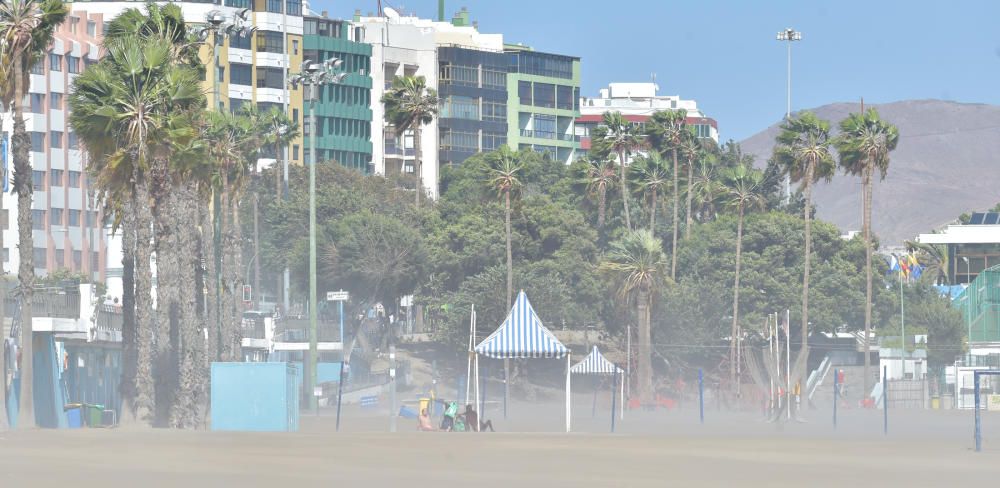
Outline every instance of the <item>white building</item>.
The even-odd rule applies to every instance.
[[[719,138],[717,122],[703,113],[694,100],[685,100],[675,95],[656,95],[660,87],[655,83],[610,83],[607,88],[600,89],[598,97],[580,97],[580,115],[576,123],[576,134],[581,137],[582,151],[590,149],[590,131],[599,125],[604,113],[617,111],[622,113],[625,120],[638,124],[644,124],[655,112],[667,110],[686,110],[687,124],[694,126],[697,136],[718,142]]]
[[[401,144],[390,126],[385,121],[385,112],[381,99],[397,76],[424,76],[427,87],[436,89],[438,84],[437,47],[433,22],[415,17],[363,17],[355,15],[355,24],[363,28],[363,41],[372,45],[371,71],[372,85],[371,99],[372,117],[371,139],[373,143],[372,159],[376,173],[386,175],[405,173],[413,173],[415,160],[413,133],[409,131],[402,139]],[[421,153],[422,181],[428,193],[435,199],[438,194],[438,121],[435,117],[432,123],[422,126],[420,142]]]

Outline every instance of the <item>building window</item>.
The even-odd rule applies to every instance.
[[[303,25],[303,31],[304,35],[317,35],[317,22],[314,20],[304,20]]]
[[[80,218],[81,212],[80,210],[70,209],[68,212],[68,225],[72,227],[80,227]]]
[[[556,117],[549,115],[542,115],[536,114],[533,121],[534,131],[533,137],[547,139],[556,139]]]
[[[60,249],[55,249],[54,254],[56,263],[56,268],[59,269],[65,268],[64,250]]]
[[[230,83],[237,85],[252,86],[252,67],[250,64],[236,63],[230,63]]]
[[[294,40],[292,41],[293,49],[293,53],[294,55],[298,55],[299,51],[299,42],[298,40]]]
[[[58,54],[50,53],[49,56],[50,71],[54,71],[61,72],[62,70],[62,60],[63,56]]]
[[[100,270],[99,258],[99,254],[96,252],[91,252],[91,266],[90,270],[93,272],[96,272]]]
[[[44,110],[45,94],[29,93],[29,113],[43,114]]]
[[[297,124],[299,121],[299,109],[293,107],[292,112],[292,122]]]
[[[35,268],[47,268],[47,248],[39,248],[35,247],[37,248],[33,248],[33,260]]]
[[[482,151],[488,151],[497,150],[507,142],[507,137],[506,133],[494,133],[484,132],[482,136]]]
[[[507,107],[506,103],[502,103],[487,101],[484,100],[482,107],[482,120],[487,121],[503,122],[506,121],[507,115]]]
[[[312,162],[310,158],[311,157],[311,153],[310,149],[306,148],[302,150],[303,159],[303,163],[306,164],[311,164]]]
[[[91,20],[87,20],[87,35],[91,37],[96,37],[96,22]]]
[[[302,5],[301,0],[288,0],[286,4],[286,11],[287,15],[292,15],[297,16],[302,15]]]
[[[292,159],[296,161],[300,160],[299,159],[299,145],[293,145],[292,148]]]
[[[519,103],[522,105],[532,105],[532,91],[531,82],[525,81],[518,81],[518,89]]]
[[[70,170],[68,173],[68,187],[73,188],[80,188],[81,176],[81,172],[77,171]]]
[[[45,171],[32,171],[32,183],[34,191],[44,191],[45,187],[45,178],[46,172]]]
[[[37,62],[31,66],[30,72],[31,74],[40,75],[44,75],[44,66],[43,61],[39,61]]]
[[[229,100],[229,105],[231,113],[236,113],[240,111],[245,106],[248,101],[243,99],[231,98]]]
[[[72,251],[73,265],[75,270],[82,270],[82,251],[74,250]]]
[[[88,211],[85,213],[86,225],[88,227],[97,227],[98,217],[98,211]]]
[[[71,16],[69,20],[70,20],[70,32],[75,34],[76,33],[77,33],[79,21],[79,17]]]
[[[529,74],[567,79],[573,79],[573,59],[568,57],[543,53],[533,52],[520,52],[511,54],[511,70],[518,73]]]
[[[282,0],[265,0],[265,8],[266,12],[275,13],[282,13]]]
[[[69,73],[80,73],[81,67],[80,58],[70,55],[67,58],[67,68]]]
[[[478,134],[475,132],[469,132],[446,129],[441,129],[441,149],[446,150],[478,151]]]
[[[441,99],[440,118],[454,118],[472,120],[479,120],[479,99],[475,98],[459,96],[450,96]]]
[[[507,76],[506,72],[501,71],[484,69],[482,74],[483,78],[482,84],[484,88],[506,89],[506,80]]]
[[[50,183],[49,181],[50,186],[63,186],[63,169],[51,169],[50,172]]]
[[[46,210],[31,210],[32,224],[32,228],[35,230],[43,230],[46,228],[45,221]]]
[[[257,108],[260,113],[264,113],[268,112],[274,108],[276,108],[283,111],[283,104],[274,102],[257,102]]]
[[[63,216],[63,209],[59,208],[52,208],[50,211],[50,221],[51,225],[57,226],[62,224]]]
[[[575,105],[574,102],[574,91],[572,86],[558,85],[557,86],[556,108],[566,110],[573,110]]]
[[[266,52],[284,54],[284,46],[282,40],[282,35],[280,32],[266,31],[258,31],[256,38],[256,48],[258,52]]]
[[[240,49],[251,50],[251,37],[249,36],[244,37],[240,36],[230,36],[229,39],[229,49]]]
[[[63,96],[61,93],[51,92],[49,101],[50,103],[50,108],[56,110],[62,110],[63,100]]]
[[[555,108],[555,85],[546,83],[534,83],[533,90],[533,105],[537,107],[551,108]]]
[[[62,149],[62,139],[63,133],[60,131],[50,131],[50,147],[54,149]]]
[[[31,140],[31,150],[35,152],[44,152],[45,146],[45,133],[41,132],[30,132]]]
[[[256,71],[257,77],[257,88],[272,88],[279,89],[283,88],[283,68],[278,68],[258,66]]]
[[[225,5],[228,6],[238,8],[251,8],[251,0],[225,0]]]
[[[77,135],[73,132],[68,132],[68,141],[67,148],[71,150],[78,150],[79,146]]]
[[[479,82],[478,77],[478,68],[474,67],[458,66],[442,64],[439,71],[440,81],[457,85],[477,87]]]

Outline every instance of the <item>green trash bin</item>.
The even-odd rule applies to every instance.
[[[103,417],[104,405],[88,404],[85,406],[86,412],[87,425],[90,427],[103,427]]]

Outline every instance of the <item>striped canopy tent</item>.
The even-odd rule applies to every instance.
[[[619,405],[621,409],[620,415],[622,419],[624,415],[624,381],[618,382],[619,375],[624,375],[624,370],[605,358],[596,345],[595,345],[587,356],[582,360],[571,368],[571,373],[575,374],[590,375],[613,375],[615,384],[612,387],[612,398],[616,392],[615,389],[619,389]],[[595,390],[594,405],[596,411],[597,395],[597,390]],[[615,405],[612,399],[612,417],[614,416]]]
[[[589,355],[572,367],[571,372],[575,374],[609,375],[614,374],[623,373],[623,370],[605,358],[601,353],[596,345],[594,345]]]
[[[544,325],[532,307],[523,289],[518,294],[511,310],[499,328],[472,349],[470,356],[474,355],[475,367],[476,403],[479,403],[478,383],[479,385],[478,360],[480,355],[496,359],[511,359],[538,358],[557,359],[566,358],[566,431],[570,432],[571,351],[558,340]],[[472,336],[475,336],[475,314],[473,311],[472,328]]]

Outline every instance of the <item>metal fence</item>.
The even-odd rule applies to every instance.
[[[1000,342],[1000,265],[989,268],[980,273],[972,283],[951,303],[962,312],[967,325],[971,330],[971,342]]]
[[[889,383],[887,400],[890,408],[902,409],[922,409],[927,408],[929,401],[927,380],[890,380]]]

